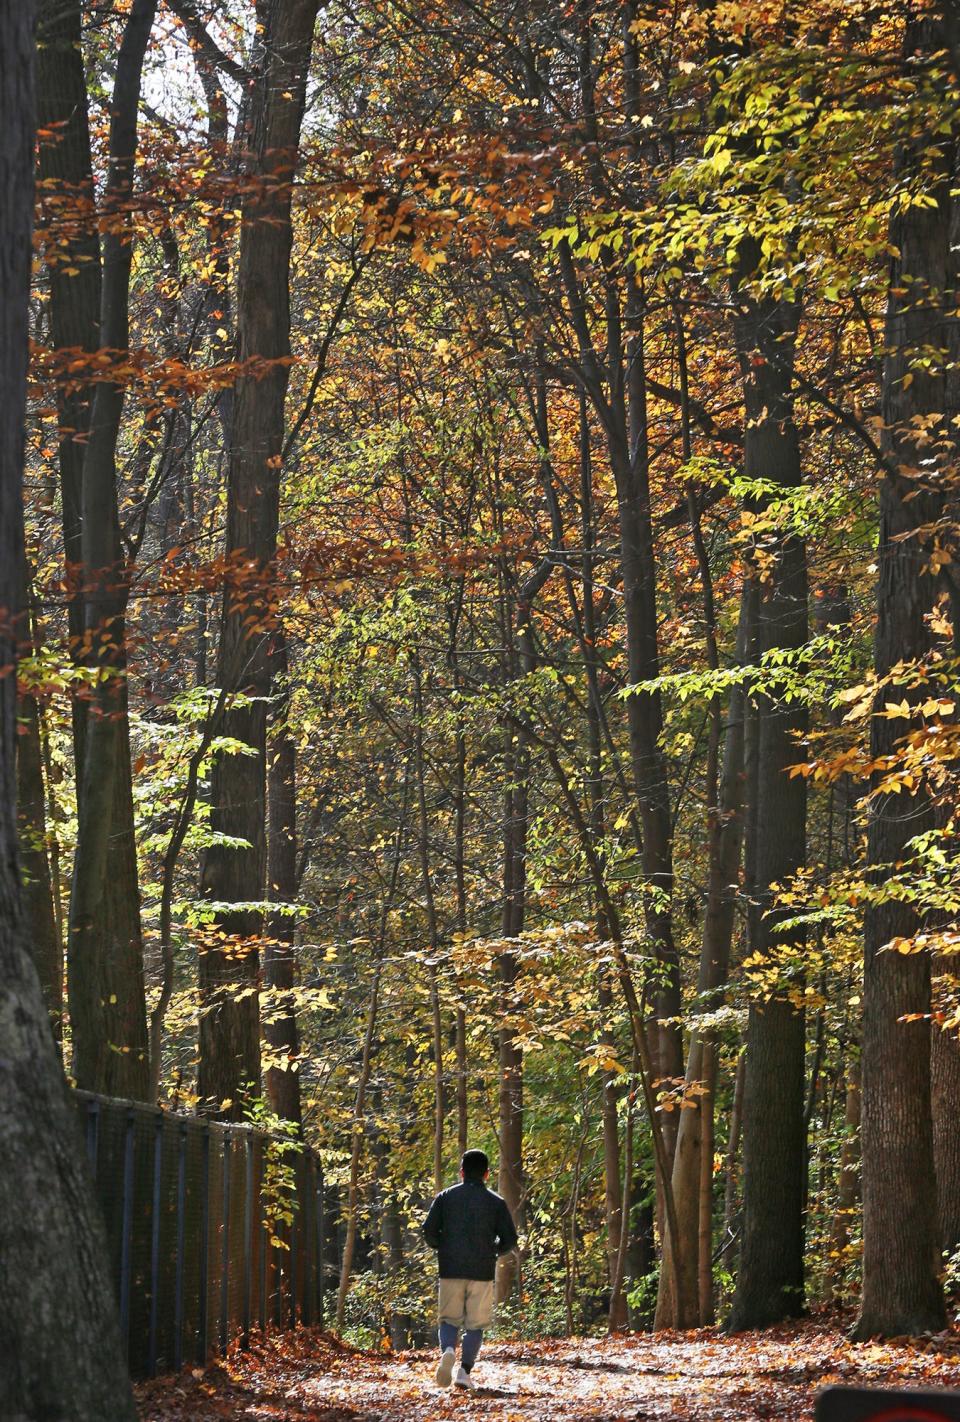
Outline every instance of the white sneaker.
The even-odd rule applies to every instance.
[[[453,1380],[455,1385],[458,1387],[473,1391],[477,1390],[477,1385],[472,1379],[470,1374],[460,1365]]]
[[[446,1348],[443,1353],[436,1369],[436,1381],[439,1386],[445,1388],[449,1387],[453,1379],[454,1370],[456,1359],[456,1354],[454,1348]]]

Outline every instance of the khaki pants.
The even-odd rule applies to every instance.
[[[459,1278],[441,1278],[439,1282],[439,1322],[470,1330],[484,1329],[491,1323],[493,1312],[495,1281],[476,1280]]]

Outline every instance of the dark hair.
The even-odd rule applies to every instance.
[[[489,1169],[489,1161],[485,1152],[478,1149],[470,1149],[463,1154],[461,1162],[461,1169],[465,1178],[482,1179],[487,1173]]]

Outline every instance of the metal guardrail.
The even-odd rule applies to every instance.
[[[316,1153],[304,1146],[289,1147],[280,1155],[290,1184],[291,1220],[280,1222],[270,1198],[271,1137],[249,1126],[220,1123],[139,1103],[74,1092],[104,1219],[123,1335],[132,1376],[145,1377],[192,1362],[203,1363],[238,1337],[245,1345],[253,1328],[285,1330],[300,1325],[322,1324],[326,1241],[323,1175]]]

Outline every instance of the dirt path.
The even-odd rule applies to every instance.
[[[433,1383],[434,1353],[387,1355],[352,1351],[326,1337],[303,1334],[263,1342],[217,1366],[150,1383],[139,1389],[143,1422],[206,1422],[217,1417],[252,1422],[480,1422],[544,1422],[555,1417],[580,1422],[653,1422],[671,1417],[699,1422],[757,1422],[762,1419],[810,1417],[815,1391],[831,1383],[883,1386],[960,1386],[960,1336],[952,1334],[924,1344],[852,1345],[835,1329],[810,1324],[727,1340],[713,1332],[629,1336],[607,1339],[494,1344],[484,1349],[475,1371],[479,1392],[442,1391]]]

